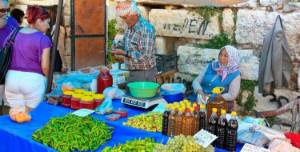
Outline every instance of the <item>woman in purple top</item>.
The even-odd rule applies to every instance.
[[[2,49],[4,41],[11,32],[15,29],[19,27],[19,26],[16,20],[12,18],[7,16],[7,15],[10,10],[7,0],[0,0],[0,49]],[[4,85],[0,85],[0,117],[2,114],[2,107],[3,103],[2,102],[4,98]],[[8,103],[6,102],[4,102],[4,105],[8,105]]]
[[[14,44],[11,63],[10,68],[6,76],[5,87],[5,94],[8,102],[11,108],[24,105],[30,110],[33,110],[43,99],[44,94],[45,90],[45,78],[44,76],[48,77],[49,67],[49,62],[50,48],[52,45],[50,39],[44,34],[49,27],[50,17],[49,13],[44,9],[39,7],[35,6],[28,6],[27,11],[27,20],[29,24],[29,28],[24,28],[20,30],[16,37]]]

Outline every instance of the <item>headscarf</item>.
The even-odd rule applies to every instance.
[[[124,1],[118,2],[117,6],[116,7],[116,14],[119,16],[129,16],[137,14],[140,14],[140,11],[136,4],[137,3],[133,0],[126,0]]]
[[[240,59],[238,55],[237,49],[235,47],[228,45],[221,48],[220,52],[220,54],[223,49],[227,49],[226,50],[228,54],[228,63],[229,64],[221,66],[219,63],[219,67],[215,67],[214,64],[216,64],[216,61],[213,62],[212,65],[213,70],[217,72],[218,75],[222,76],[222,81],[220,82],[223,82],[227,76],[228,75],[237,71],[238,69],[239,71]]]

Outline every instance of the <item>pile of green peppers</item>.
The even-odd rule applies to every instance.
[[[138,139],[140,140],[135,139],[134,141],[126,141],[126,143],[124,144],[120,144],[117,146],[113,146],[115,147],[111,149],[111,147],[107,147],[101,151],[104,152],[152,152],[155,148],[157,143],[155,142],[154,138],[150,138],[146,137],[144,140]]]
[[[112,133],[114,128],[106,125],[105,122],[101,121],[90,116],[83,117],[79,117],[68,113],[65,117],[51,118],[49,122],[43,127],[35,131],[31,138],[38,142],[51,147],[56,150],[61,151],[75,151],[75,149],[82,151],[87,151],[89,150],[94,151],[98,149],[100,145],[102,145],[108,140],[112,138]]]

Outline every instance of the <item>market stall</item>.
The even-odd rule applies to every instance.
[[[0,143],[0,151],[29,151],[33,152],[50,151],[56,151],[50,147],[46,146],[35,141],[31,138],[32,134],[43,126],[49,121],[51,117],[61,117],[66,115],[71,112],[74,112],[74,110],[60,106],[56,106],[47,104],[46,102],[42,102],[31,114],[33,119],[28,123],[17,123],[12,121],[9,116],[4,116],[0,117],[0,136],[1,134]],[[124,143],[128,140],[132,140],[140,138],[144,139],[146,137],[153,137],[157,142],[161,142],[166,143],[169,137],[158,133],[146,131],[126,126],[125,127],[122,123],[127,121],[127,118],[121,118],[116,121],[110,121],[106,120],[105,116],[96,114],[92,114],[91,116],[105,122],[109,126],[114,127],[114,131],[112,135],[112,139],[107,141],[104,145],[100,147],[97,151],[101,151],[106,147],[112,147],[120,143]],[[141,114],[146,112],[146,111],[139,109],[128,107],[121,104],[120,100],[114,100],[113,103],[115,109],[122,108],[128,110],[128,117],[130,117]],[[242,144],[237,144],[237,151],[240,151],[242,147]],[[216,149],[216,152],[220,151],[221,152],[226,150]]]

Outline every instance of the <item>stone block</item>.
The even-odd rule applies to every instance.
[[[277,3],[279,1],[275,0],[260,0],[260,5],[265,6],[269,6]]]
[[[67,37],[71,37],[71,28],[69,27],[66,28],[67,36]]]
[[[228,8],[225,8],[223,11],[223,17],[222,24],[223,30],[229,33],[231,34],[229,35],[233,35],[234,31],[235,22],[234,21],[234,11],[233,13],[232,9]]]
[[[45,0],[41,1],[25,0],[15,0],[15,3],[19,4],[28,5],[32,5],[36,4],[40,6],[49,6],[58,5],[59,0]]]
[[[156,29],[157,35],[173,37],[180,37],[200,39],[211,39],[216,35],[220,34],[220,24],[218,18],[218,16],[216,15],[210,18],[210,22],[203,21],[202,17],[199,14],[191,12],[190,13],[188,9],[177,10],[152,9],[149,14],[149,19],[150,23],[154,25],[155,29]]]
[[[71,56],[65,56],[65,58],[67,65],[68,69],[71,71],[72,64],[71,60]]]
[[[298,82],[297,85],[298,83],[298,88],[300,88],[300,70],[298,70]]]
[[[255,8],[259,6],[259,5],[257,1],[258,0],[248,0],[248,1],[234,5],[230,6],[232,7],[243,8]]]
[[[295,32],[296,31],[300,31],[300,26],[298,26],[298,25],[300,21],[300,12],[298,12],[287,14],[280,14],[276,12],[273,12],[269,13],[264,11],[254,10],[248,10],[240,9],[238,12],[237,29],[235,33],[236,33],[236,39],[238,43],[243,44],[252,44],[256,46],[262,46],[263,44],[263,40],[268,31],[271,29],[275,22],[277,16],[280,15],[282,19],[282,21],[289,47],[290,51],[290,55],[294,58],[298,59],[299,58],[297,54],[300,48],[300,46],[298,43],[300,39],[299,33]]]
[[[63,18],[64,16],[65,28],[70,27],[71,23],[70,25],[71,20],[70,16],[68,16],[64,15]]]
[[[157,53],[160,54],[171,54],[175,52],[174,48],[174,44],[175,38],[169,37],[156,37],[156,45]]]
[[[292,65],[292,69],[291,76],[289,84],[289,89],[293,90],[298,88],[298,80],[299,74],[298,76],[299,68],[299,63],[295,62],[293,62]]]
[[[63,11],[63,15],[71,16],[71,3],[70,5],[71,1],[69,0],[64,0]]]
[[[67,38],[66,40],[65,47],[65,53],[64,51],[65,55],[66,56],[71,56],[71,38]]]
[[[220,51],[221,50],[215,49],[203,49],[194,47],[186,46],[179,46],[177,53],[179,57],[178,63],[179,67],[179,72],[184,73],[194,74],[198,75],[211,61],[218,60],[218,55]],[[238,50],[239,55],[241,63],[240,66],[240,70],[242,75],[242,79],[251,80],[258,80],[258,76],[259,60],[254,54],[254,50]]]
[[[109,20],[116,19],[116,7],[117,3],[113,2],[109,2],[107,7],[107,11],[108,17]]]
[[[290,3],[284,3],[283,6],[283,12],[287,13],[292,12],[298,10],[300,10],[300,3],[294,3],[288,2]]]
[[[118,31],[123,32],[125,29],[127,25],[124,23],[123,23],[121,18],[120,17],[116,15],[115,18],[116,16],[116,20],[117,22],[115,27]],[[141,16],[146,20],[149,21],[149,17],[150,7],[140,6],[138,6],[141,12]]]

